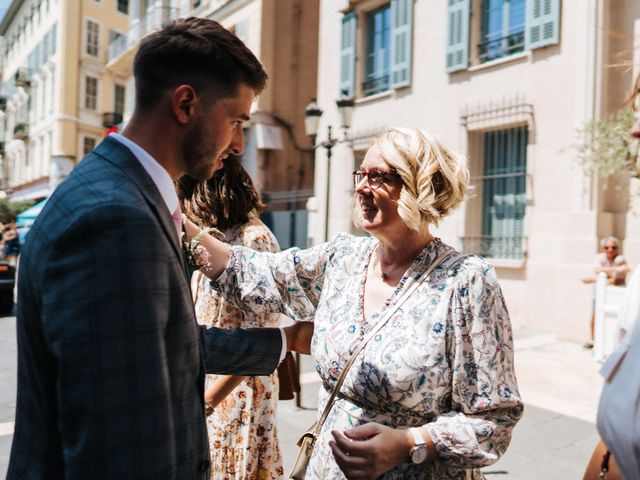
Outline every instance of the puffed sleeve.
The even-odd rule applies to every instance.
[[[523,404],[518,391],[514,368],[512,331],[507,309],[493,268],[477,257],[470,257],[460,269],[452,291],[450,314],[454,333],[451,338],[452,386],[451,411],[438,417],[435,421],[426,425],[442,461],[466,467],[482,467],[496,462],[509,445],[513,428],[523,414]]]
[[[257,252],[248,248],[235,246],[231,248],[231,256],[226,268],[218,279],[211,281],[211,288],[218,290],[231,303],[244,310],[258,312],[282,313],[297,321],[312,319],[319,301],[327,269],[338,244],[345,241],[346,235],[339,235],[330,242],[307,249],[292,248],[279,253]]]

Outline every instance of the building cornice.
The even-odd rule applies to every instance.
[[[8,28],[12,24],[13,20],[23,4],[25,3],[25,0],[13,0],[3,19],[0,23],[0,36],[4,36]]]
[[[227,18],[232,14],[239,10],[245,6],[253,2],[255,0],[232,0],[227,3],[212,11],[206,16],[217,21],[221,21]]]

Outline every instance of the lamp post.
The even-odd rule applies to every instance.
[[[316,143],[320,118],[324,112],[319,108],[316,98],[312,98],[310,102],[305,109],[305,127],[307,135],[310,137],[315,161],[315,150],[320,147],[326,148],[327,160],[326,185],[325,189],[326,199],[325,204],[324,235],[325,241],[329,241],[329,216],[330,194],[331,165],[332,151],[336,144],[348,141],[347,133],[351,123],[351,118],[355,103],[353,98],[347,98],[344,91],[343,94],[336,102],[337,107],[340,114],[341,124],[343,131],[343,139],[338,139],[332,136],[332,125],[327,126],[327,139],[317,144]]]

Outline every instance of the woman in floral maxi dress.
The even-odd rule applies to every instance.
[[[277,371],[268,376],[242,377],[219,375],[207,375],[205,385],[205,400],[214,410],[207,418],[211,458],[211,480],[267,480],[280,479],[283,475],[282,460],[277,437],[276,412],[278,397]],[[280,247],[274,235],[256,216],[262,205],[249,176],[236,157],[225,160],[224,166],[207,182],[197,184],[186,178],[180,181],[178,190],[181,195],[183,211],[203,225],[215,227],[222,232],[217,233],[226,243],[264,252],[278,252]],[[280,320],[280,314],[246,312],[230,304],[216,292],[208,287],[209,280],[197,271],[191,277],[197,321],[202,324],[223,328],[278,327]]]
[[[235,247],[231,249],[209,237],[203,239],[200,259],[214,289],[220,290],[230,302],[255,311],[279,311],[297,320],[315,317],[312,353],[322,380],[319,396],[319,412],[323,409],[353,349],[397,301],[435,261],[443,260],[365,347],[351,367],[317,441],[306,474],[306,480],[381,478],[385,480],[467,480],[484,478],[479,468],[495,463],[508,447],[512,431],[523,412],[513,365],[513,341],[508,312],[493,268],[478,256],[460,254],[429,233],[428,227],[447,215],[463,200],[468,174],[462,160],[422,130],[393,129],[377,138],[354,177],[359,222],[372,238],[340,234],[330,242],[305,250],[293,249],[277,254],[256,253]],[[187,235],[195,235],[199,229],[187,223]]]

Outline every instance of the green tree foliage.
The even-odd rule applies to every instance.
[[[625,173],[640,179],[640,172],[638,142],[629,136],[629,132],[635,120],[635,115],[631,108],[624,108],[604,120],[588,122],[579,132],[580,143],[576,146],[578,159],[586,172],[599,174],[605,177],[617,174]]]
[[[5,198],[0,200],[0,222],[4,224],[15,220],[17,215],[32,206],[34,202],[30,200],[20,201],[11,201]]]

